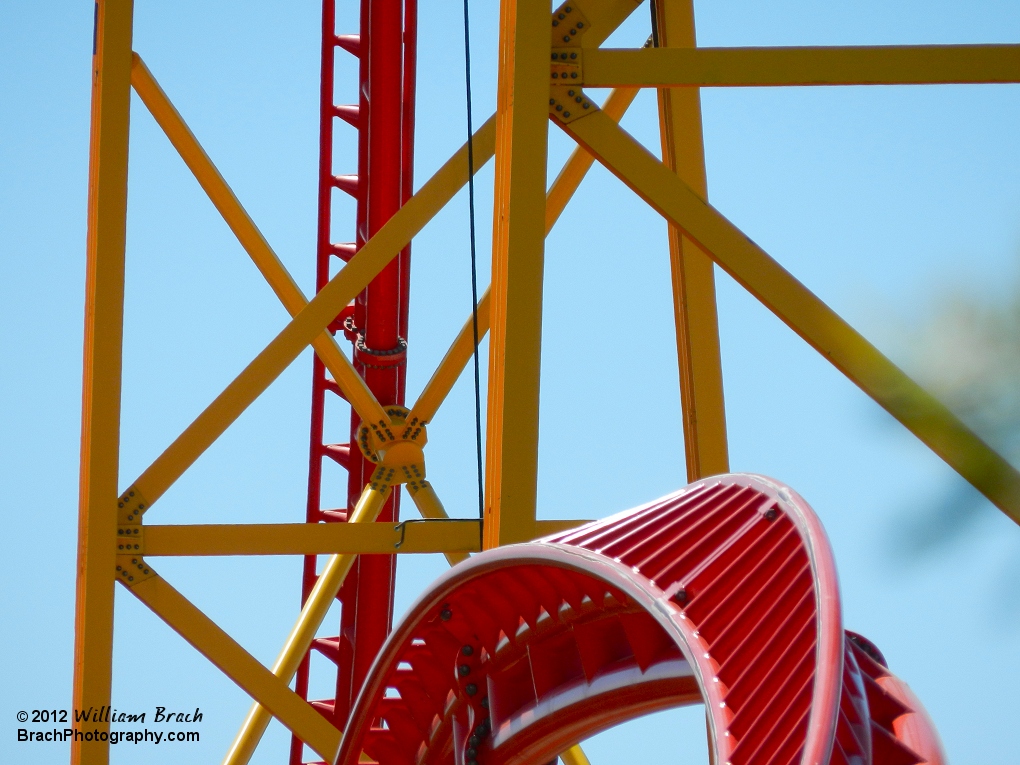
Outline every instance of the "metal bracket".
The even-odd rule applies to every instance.
[[[118,499],[118,524],[123,525],[141,522],[140,518],[148,506],[148,503],[137,488],[132,484]]]
[[[157,575],[140,554],[132,555],[119,553],[116,557],[116,572],[117,580],[126,587],[131,588],[144,581]]]
[[[584,94],[580,87],[550,87],[550,115],[562,123],[569,123],[595,112],[599,111],[599,107]]]
[[[577,45],[580,39],[590,26],[589,19],[569,0],[553,11],[551,18],[552,44],[554,49],[564,45]]]
[[[144,554],[144,535],[143,528],[139,523],[134,525],[118,526],[118,530],[117,545],[118,555],[140,555]]]
[[[566,2],[552,13],[552,45],[550,79],[550,96],[549,105],[550,115],[562,123],[568,123],[598,110],[598,106],[581,91],[583,79],[583,51],[580,45],[581,39],[590,27],[588,19],[572,2]]]

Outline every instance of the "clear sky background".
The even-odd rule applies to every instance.
[[[944,86],[899,88],[715,90],[703,94],[710,199],[723,213],[893,357],[905,353],[904,329],[922,325],[948,287],[964,284],[998,301],[1015,285],[1020,225],[1020,86]],[[841,576],[845,625],[872,638],[928,706],[954,763],[1013,764],[1015,712],[1020,706],[1020,531],[993,509],[960,541],[924,558],[909,557],[900,532],[905,518],[934,506],[960,479],[726,276],[719,275],[720,322],[733,470],[766,473],[790,484],[814,506],[829,532]],[[71,692],[92,3],[7,1],[0,8],[0,506],[6,529],[0,537],[0,761],[24,763],[66,762],[67,746],[16,744],[17,710],[69,707]],[[547,241],[539,516],[599,517],[667,493],[685,484],[665,224],[608,173],[595,168]],[[286,314],[137,98],[132,109],[121,487],[126,486],[284,325]],[[137,2],[135,46],[306,293],[313,287],[318,109],[319,10],[316,2]],[[152,510],[148,523],[285,522],[304,518],[311,357],[306,352]],[[697,3],[698,37],[703,45],[767,45],[1020,42],[1020,5],[1002,0],[823,3],[801,1],[703,0]],[[124,591],[117,592],[114,704],[122,710],[202,707],[201,744],[114,747],[114,763],[218,762],[249,705],[245,695]],[[298,610],[299,559],[154,560],[158,570],[266,664],[272,662]],[[419,391],[470,309],[466,199],[462,193],[414,242],[408,398]],[[422,0],[416,154],[417,183],[427,178],[465,139],[460,4]],[[592,762],[706,762],[701,710],[688,709],[639,720],[587,743]],[[471,389],[465,376],[430,429],[429,475],[453,516],[476,513]],[[495,103],[496,3],[473,4],[476,125]],[[406,556],[399,563],[398,614],[445,565],[441,558]],[[623,125],[651,148],[657,147],[654,94],[641,94]],[[479,175],[481,282],[488,283],[492,166]],[[648,37],[648,10],[640,9],[609,43],[637,47]],[[274,722],[255,762],[283,763],[290,736]],[[335,172],[356,170],[354,132],[338,123]],[[341,52],[336,102],[354,101],[357,69]],[[334,239],[352,239],[354,203],[336,196]],[[571,146],[553,127],[550,174],[556,173]],[[339,406],[328,412],[331,437],[345,441],[348,413]],[[316,660],[312,696],[329,697],[330,668]],[[337,468],[328,477],[327,502],[338,501],[347,477]],[[342,31],[356,31],[356,2],[341,0]],[[619,446],[638,431],[644,440],[640,453]]]

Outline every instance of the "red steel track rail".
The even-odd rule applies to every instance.
[[[707,707],[712,762],[729,765],[942,765],[945,759],[932,724],[911,691],[891,674],[881,653],[868,640],[843,630],[835,569],[827,540],[812,509],[790,488],[760,476],[730,475],[703,480],[656,502],[539,542],[496,548],[457,566],[430,586],[385,643],[351,714],[337,763],[355,765],[363,753],[381,765],[500,765],[547,762],[578,741],[612,725],[655,710],[701,702]]]
[[[336,0],[324,0],[322,19],[319,192],[316,267],[316,291],[327,283],[334,257],[345,263],[401,206],[412,193],[417,0],[360,0],[360,34],[336,34]],[[338,597],[342,605],[339,636],[315,640],[313,646],[337,665],[335,699],[312,702],[336,727],[343,729],[352,703],[392,625],[395,555],[366,555],[358,557]],[[354,365],[381,404],[403,404],[405,395],[410,247],[406,248],[333,323],[330,331],[341,332],[354,344]],[[341,394],[316,356],[313,367],[307,522],[346,522],[347,509],[355,504],[374,467],[350,444],[324,444],[326,396]],[[357,174],[335,174],[333,153],[334,127],[339,118],[358,131]],[[358,104],[335,105],[335,56],[351,54],[359,58]],[[357,201],[354,243],[335,243],[332,231],[332,201],[335,191],[351,194]],[[322,509],[323,460],[329,460],[348,471],[347,507]],[[302,583],[302,601],[307,598],[316,578],[316,556],[305,556]],[[378,521],[390,523],[399,517],[399,492],[396,486]],[[307,698],[310,664],[307,656],[297,674],[296,691]],[[293,738],[290,765],[301,764],[303,743]],[[352,410],[350,428],[353,443],[361,420]]]

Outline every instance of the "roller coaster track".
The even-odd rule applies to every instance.
[[[788,487],[760,476],[728,475],[700,481],[655,502],[556,536],[487,551],[452,569],[425,592],[385,643],[353,708],[337,762],[350,765],[368,758],[383,765],[544,763],[591,734],[650,712],[695,703],[706,704],[712,762],[732,764],[939,765],[945,761],[933,725],[911,691],[888,671],[883,655],[867,639],[843,629],[835,566],[825,534],[809,505]]]

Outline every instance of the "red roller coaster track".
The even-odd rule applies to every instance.
[[[881,654],[867,639],[843,630],[835,568],[825,534],[810,507],[790,488],[759,476],[731,475],[704,480],[647,505],[538,542],[491,549],[452,569],[421,597],[386,642],[351,713],[338,763],[355,764],[363,752],[382,765],[547,763],[577,741],[625,720],[664,708],[703,702],[707,711],[712,762],[730,764],[941,765],[944,761],[937,735],[921,705],[889,671]]]
[[[642,714],[686,704],[706,704],[713,763],[932,765],[944,762],[934,728],[908,688],[891,675],[875,646],[842,628],[834,563],[823,532],[812,510],[788,488],[757,477],[733,476],[701,482],[669,497],[567,534],[488,552],[455,569],[429,589],[390,639],[395,556],[360,556],[338,597],[342,604],[340,634],[312,644],[337,666],[335,699],[312,702],[337,728],[346,729],[339,762],[356,763],[363,753],[383,765],[546,762],[586,736]],[[362,0],[360,35],[337,35],[334,0],[324,0],[323,9],[317,290],[328,282],[331,258],[347,261],[411,195],[416,0]],[[410,248],[406,248],[331,326],[353,343],[355,366],[382,404],[404,404]],[[374,468],[349,444],[323,443],[326,395],[339,392],[316,357],[314,370],[307,522],[346,522],[346,511],[321,508],[322,462],[327,458],[348,470],[348,507],[357,501]],[[359,58],[359,104],[334,105],[335,57],[339,49]],[[333,129],[340,118],[358,130],[358,174],[334,174]],[[355,243],[336,244],[332,236],[332,196],[337,189],[357,199]],[[303,599],[316,583],[316,557],[305,558]],[[307,698],[310,666],[307,656],[297,676],[297,692]],[[378,520],[392,523],[399,515],[396,491]],[[303,743],[293,738],[290,765],[302,763]],[[361,422],[352,411],[351,432],[355,435]]]

